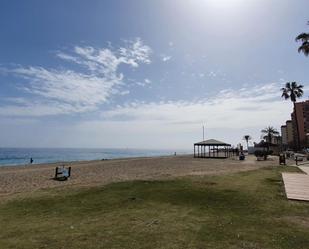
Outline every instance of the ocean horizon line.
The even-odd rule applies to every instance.
[[[13,166],[35,164],[55,163],[60,162],[87,161],[95,160],[118,159],[124,158],[143,157],[166,156],[170,155],[174,155],[175,152],[179,154],[188,154],[192,152],[188,150],[173,150],[163,149],[159,150],[153,149],[128,149],[130,148],[123,149],[101,148],[32,148],[0,148],[0,166]]]

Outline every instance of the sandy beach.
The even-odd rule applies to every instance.
[[[230,173],[242,171],[252,170],[263,167],[278,164],[276,159],[265,161],[257,161],[254,156],[247,157],[245,161],[239,161],[234,158],[226,159],[201,159],[186,155],[186,156],[155,157],[147,158],[140,158],[120,159],[100,161],[88,161],[65,163],[65,166],[72,166],[72,176],[68,181],[60,182],[52,179],[54,175],[55,167],[61,165],[61,163],[43,164],[38,165],[18,166],[0,167],[0,197],[8,196],[20,193],[35,191],[41,189],[68,186],[91,186],[102,185],[114,182],[133,180],[137,180],[166,179],[176,177],[195,175],[218,174]]]

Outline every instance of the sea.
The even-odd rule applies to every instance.
[[[91,160],[113,159],[120,158],[143,157],[163,156],[174,155],[175,151],[178,154],[189,154],[189,151],[161,150],[130,149],[96,149],[66,148],[0,148],[0,166],[28,165],[30,164],[30,159],[33,158],[33,164],[64,162]]]

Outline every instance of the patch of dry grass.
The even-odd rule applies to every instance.
[[[218,176],[195,176],[163,181],[136,181],[116,183],[105,186],[86,189],[67,189],[62,191],[58,189],[46,190],[34,197],[26,197],[5,202],[0,204],[0,248],[110,248],[130,248],[134,249],[145,248],[233,248],[307,248],[309,244],[309,231],[302,221],[309,218],[309,204],[304,202],[294,202],[286,200],[282,183],[280,172],[297,170],[289,167],[272,167],[254,171]]]

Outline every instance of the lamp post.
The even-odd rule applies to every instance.
[[[203,124],[203,142],[205,139],[204,137],[205,133],[205,129]]]

